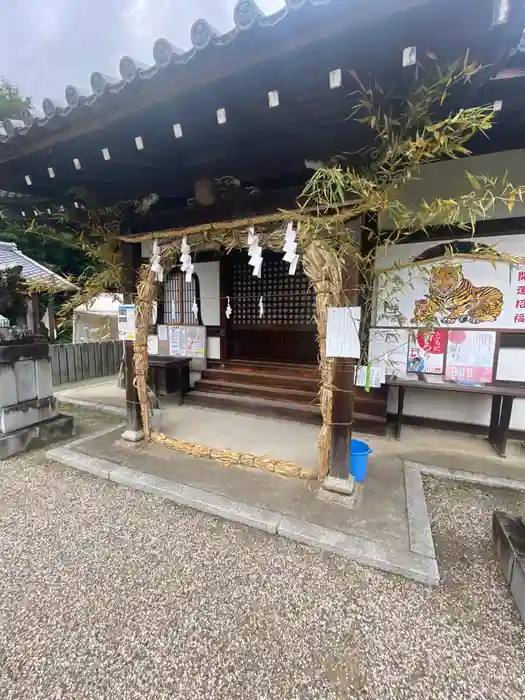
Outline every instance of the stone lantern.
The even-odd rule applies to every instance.
[[[8,319],[0,314],[0,459],[6,458],[26,450],[35,445],[69,437],[73,434],[73,417],[58,414],[53,391],[49,345],[26,330],[11,326]]]

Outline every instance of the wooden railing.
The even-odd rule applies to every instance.
[[[52,367],[52,377],[54,386],[100,377],[110,376],[118,373],[123,354],[123,343],[119,341],[95,342],[62,344],[50,345],[50,352]]]

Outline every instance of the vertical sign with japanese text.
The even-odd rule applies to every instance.
[[[515,293],[516,297],[514,305],[515,309],[513,324],[516,326],[523,326],[525,330],[525,267],[519,266],[517,273]]]

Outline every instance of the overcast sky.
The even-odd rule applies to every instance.
[[[155,38],[164,37],[184,50],[191,46],[189,35],[191,24],[198,17],[206,18],[217,30],[224,31],[233,26],[233,9],[237,0],[3,0],[0,27],[0,74],[19,87],[23,95],[30,95],[38,108],[44,96],[63,100],[65,86],[70,83],[80,87],[89,87],[89,74],[96,70],[119,76],[118,65],[121,55],[129,55],[148,64],[153,63],[152,48]],[[284,5],[284,0],[257,0],[263,11],[270,13]]]

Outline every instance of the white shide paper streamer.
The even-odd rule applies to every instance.
[[[248,230],[248,243],[249,247],[248,251],[249,257],[249,265],[253,267],[252,275],[261,278],[261,273],[263,260],[262,255],[262,248],[259,244],[259,236],[255,234],[253,225]]]
[[[186,235],[183,239],[181,246],[181,271],[185,273],[185,280],[187,283],[191,283],[194,270],[194,266],[192,263],[190,251],[190,247],[187,241]]]
[[[154,239],[152,253],[150,261],[151,265],[151,269],[154,274],[157,281],[162,283],[164,279],[164,272],[163,267],[161,261],[160,251],[160,247],[158,241]]]
[[[297,253],[296,230],[295,231],[293,222],[288,222],[285,234],[285,242],[283,248],[285,254],[282,259],[290,264],[289,271],[289,275],[294,275],[296,271],[299,259],[299,255]]]

